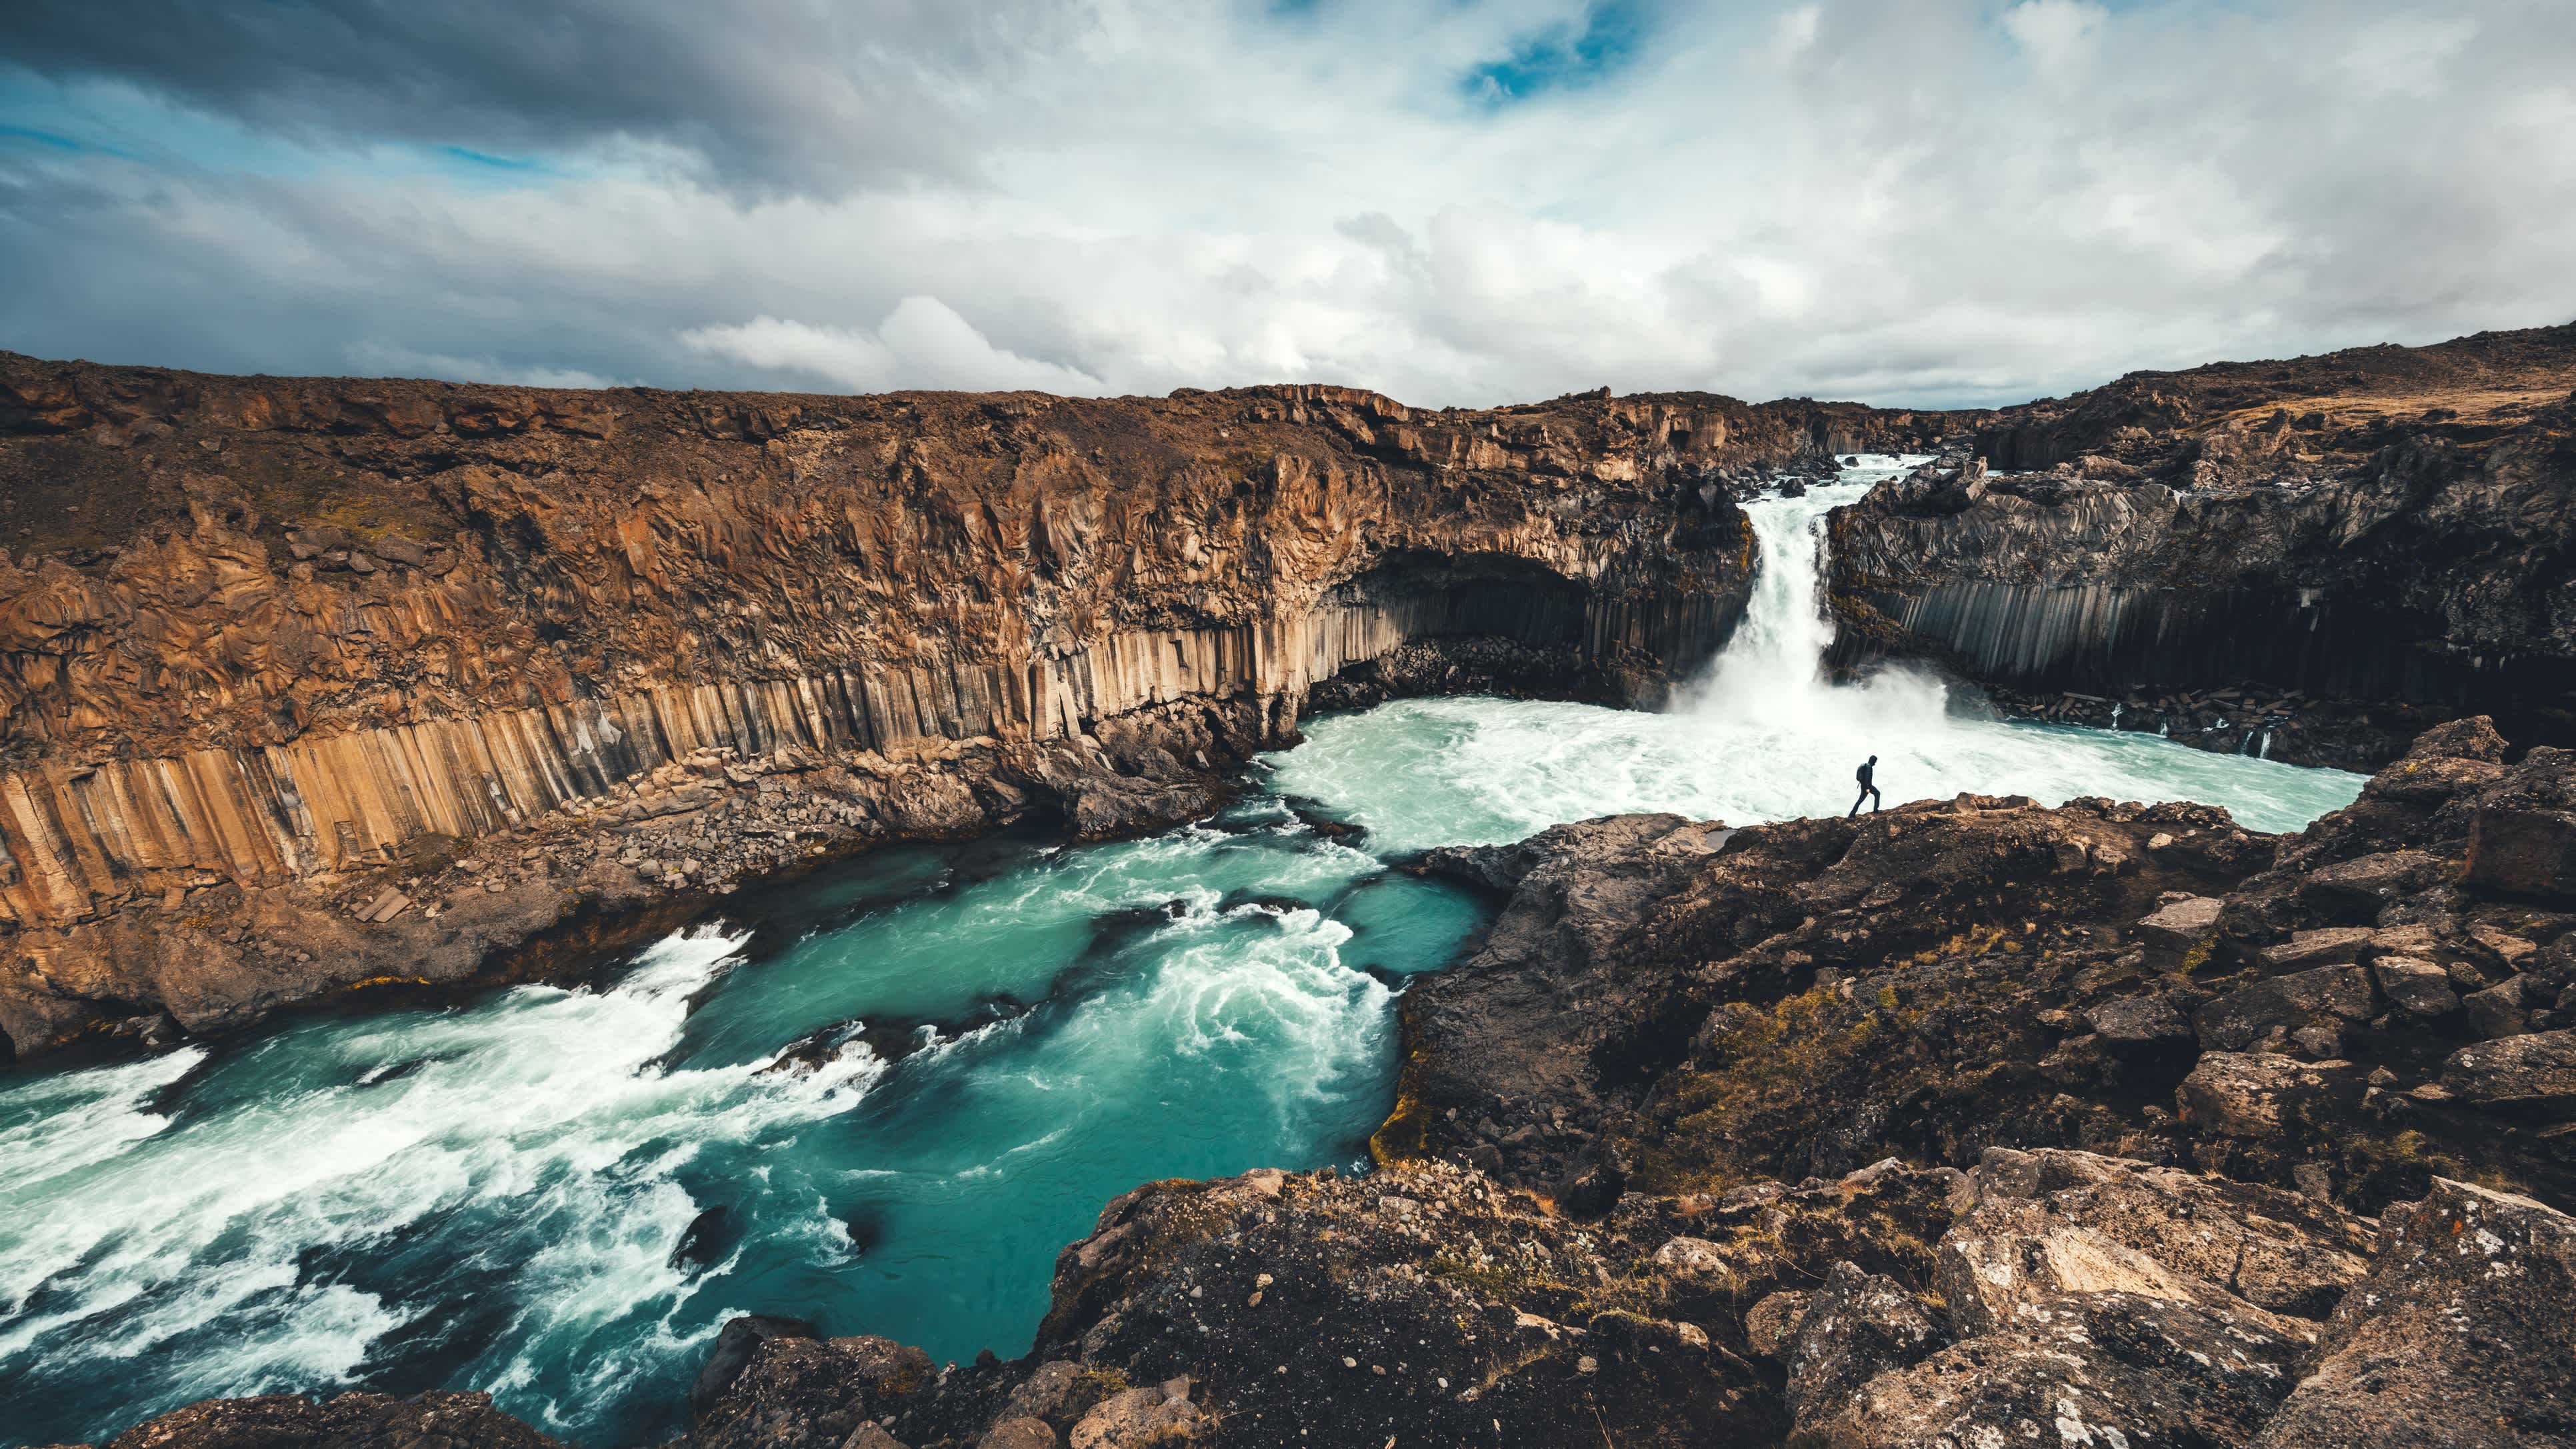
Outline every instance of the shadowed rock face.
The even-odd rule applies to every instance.
[[[1299,710],[1419,691],[1487,688],[1646,704],[1718,647],[1743,607],[1751,544],[1723,482],[1821,449],[1918,446],[1929,423],[1846,405],[1595,396],[1485,413],[1422,413],[1369,393],[1309,386],[1089,403],[1030,395],[838,397],[543,391],[406,383],[222,378],[0,358],[0,812],[0,1033],[25,1050],[118,1018],[143,1031],[216,1029],[332,986],[375,979],[452,980],[530,944],[580,945],[646,903],[875,838],[969,832],[1032,817],[1098,836],[1204,811],[1226,767],[1293,738]]]
[[[2066,717],[2100,724],[2121,700],[2128,728],[2167,727],[2192,742],[2237,749],[2269,730],[2276,757],[2375,767],[2424,726],[2454,713],[2491,712],[2525,743],[2576,743],[2576,444],[2576,326],[2482,335],[2422,349],[2372,348],[2288,361],[2133,375],[2094,391],[2002,411],[1938,468],[1884,486],[1834,521],[1834,605],[1846,624],[1839,659],[1848,667],[1885,653],[1930,653],[2039,704],[2076,706]]]

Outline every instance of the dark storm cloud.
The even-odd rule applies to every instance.
[[[978,161],[959,116],[1009,84],[1030,49],[1082,24],[1081,7],[1056,0],[734,0],[720,4],[699,0],[13,0],[0,55],[53,81],[114,80],[321,145],[400,139],[453,147],[507,163],[524,151],[558,151],[619,142],[657,143],[698,164],[717,188],[824,191],[917,176],[966,177]]]

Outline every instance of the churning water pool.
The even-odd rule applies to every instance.
[[[1137,841],[1070,848],[1005,835],[964,847],[888,849],[733,901],[726,921],[670,937],[592,988],[516,987],[458,1006],[315,1018],[116,1065],[0,1076],[0,1445],[100,1439],[156,1412],[209,1395],[340,1388],[479,1388],[550,1432],[599,1446],[646,1442],[677,1430],[687,1381],[724,1318],[779,1312],[923,1345],[937,1358],[1024,1352],[1043,1312],[1053,1258],[1115,1194],[1154,1178],[1364,1163],[1365,1141],[1393,1100],[1396,995],[1408,975],[1445,966],[1486,918],[1482,903],[1387,863],[1433,844],[1512,841],[1558,821],[1650,808],[1740,823],[1847,809],[1852,765],[1874,752],[1889,801],[1974,791],[2222,803],[2253,828],[2290,829],[2353,798],[2359,777],[2196,751],[2151,738],[1955,716],[1935,682],[1895,673],[1847,690],[1818,682],[1814,523],[1889,466],[1875,459],[1834,487],[1751,505],[1765,558],[1748,621],[1702,691],[1665,714],[1476,698],[1405,702],[1308,723],[1306,744],[1262,760],[1239,804],[1213,820]]]

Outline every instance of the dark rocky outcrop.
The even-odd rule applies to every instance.
[[[403,1398],[373,1393],[350,1393],[327,1399],[288,1395],[204,1401],[155,1418],[117,1437],[107,1449],[561,1449],[557,1442],[493,1407],[489,1394],[433,1392]]]

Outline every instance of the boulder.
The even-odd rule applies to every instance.
[[[1677,1236],[1664,1243],[1652,1256],[1655,1266],[1681,1281],[1711,1286],[1722,1284],[1730,1271],[1724,1254],[1717,1244],[1695,1237]]]
[[[2411,1015],[2430,1018],[2458,1011],[2461,1003],[2444,968],[2429,961],[2407,956],[2383,956],[2374,964],[2373,973],[2382,991],[2396,1008]]]
[[[689,1390],[689,1404],[694,1415],[704,1416],[734,1383],[762,1344],[775,1339],[792,1338],[811,1339],[818,1336],[817,1326],[806,1320],[760,1315],[741,1315],[727,1321]]]
[[[1079,1363],[1061,1359],[1042,1363],[1025,1381],[1012,1391],[1003,1409],[1004,1418],[1054,1418],[1066,1412],[1068,1398],[1080,1371]]]
[[[2365,1272],[2374,1241],[2365,1221],[2344,1210],[2279,1189],[2068,1149],[2020,1151],[1990,1147],[1962,1187],[1962,1201],[1973,1206],[2020,1198],[2032,1200],[2052,1223],[2092,1234],[2146,1256],[2166,1271],[2226,1285],[2229,1291],[2268,1311],[2320,1319]]]
[[[2463,1048],[2447,1058],[2440,1077],[2441,1085],[2459,1100],[2476,1105],[2552,1105],[2576,1101],[2576,1030],[2562,1029],[2514,1036]]]
[[[2343,1298],[2317,1346],[2317,1365],[2253,1442],[2258,1449],[2392,1449],[2439,1445],[2467,1449],[2511,1449],[2576,1441],[2576,1342],[2571,1342],[2571,1305],[2576,1305],[2576,1219],[2527,1198],[2439,1178],[2422,1202],[2391,1207],[2382,1217],[2381,1249],[2368,1280]]]
[[[678,1442],[679,1449],[839,1449],[863,1426],[904,1402],[930,1379],[931,1366],[924,1351],[875,1336],[817,1339],[789,1333],[759,1337],[756,1330],[745,1330],[735,1341],[749,1343],[748,1359],[710,1405],[698,1410],[696,1427]]]
[[[1913,1449],[1917,1446],[2243,1445],[2268,1418],[2289,1388],[2304,1340],[2275,1333],[2265,1319],[2147,1295],[2109,1291],[2060,1298],[2027,1324],[1948,1347],[1905,1372],[1882,1374],[1862,1387],[1849,1408],[1806,1441],[1852,1449]]]
[[[2376,945],[2379,932],[2363,927],[2331,927],[2295,932],[2290,942],[2267,948],[2260,953],[2260,960],[2267,969],[2276,973],[2321,965],[2350,963],[2359,960],[2367,949]]]
[[[2409,758],[2383,768],[2365,787],[2365,798],[2419,806],[2435,806],[2493,783],[2506,774],[2504,765],[2480,759]]]
[[[1800,1424],[1820,1422],[1840,1413],[1863,1385],[1882,1372],[1910,1367],[1939,1347],[1943,1337],[1921,1300],[1890,1277],[1870,1274],[1847,1260],[1835,1263],[1807,1304],[1787,1356],[1787,1401]]]
[[[1807,1307],[1813,1296],[1809,1291],[1784,1290],[1764,1296],[1746,1314],[1744,1324],[1746,1337],[1753,1350],[1765,1357],[1785,1360],[1794,1345]]]
[[[2469,885],[2498,892],[2560,900],[2576,899],[2576,812],[2481,807],[2472,814],[2464,878]]]
[[[1159,1386],[1123,1390],[1096,1405],[1075,1424],[1068,1440],[1070,1449],[1142,1449],[1146,1446],[1168,1444],[1187,1439],[1195,1433],[1204,1415],[1189,1398],[1168,1396]]]
[[[2206,1051],[2177,1090],[2178,1113],[2185,1122],[2203,1133],[2226,1137],[2269,1140],[2279,1136],[2288,1118],[2313,1112],[2317,1115],[2341,1115],[2341,1108],[2359,1100],[2366,1083],[2349,1061],[2304,1062],[2279,1054]]]
[[[1032,1417],[1016,1417],[999,1420],[976,1440],[976,1449],[1057,1449],[1058,1439],[1052,1427],[1040,1419]]]
[[[2350,921],[2370,921],[2386,903],[2421,890],[2443,877],[2450,868],[2441,858],[2421,851],[2406,850],[2370,855],[2321,867],[2309,873],[2298,885],[2299,899],[2320,913]]]
[[[2471,992],[2460,999],[2469,1024],[2480,1036],[2492,1040],[2520,1035],[2528,1029],[2524,1006],[2524,983],[2520,977],[2512,977],[2492,987]]]
[[[2114,1047],[2133,1047],[2190,1041],[2194,1034],[2191,1026],[2169,1000],[2163,996],[2123,997],[2095,1006],[2086,1015],[2095,1036]]]
[[[2209,937],[2216,928],[2223,903],[2219,898],[2203,896],[2172,901],[2135,923],[2139,936],[2150,943],[2187,951]]]
[[[2203,1004],[2195,1014],[2195,1027],[2204,1049],[2237,1052],[2257,1043],[2277,1027],[2285,1035],[2313,1025],[2333,1029],[2374,1016],[2374,996],[2368,976],[2356,965],[2318,967],[2255,983]]]
[[[2458,759],[2497,763],[2503,760],[2508,743],[2494,728],[2490,717],[2481,715],[2446,722],[2424,731],[2417,736],[2404,756],[2405,760]]]
[[[2243,1444],[2287,1394],[2315,1323],[2367,1270],[2358,1250],[2369,1242],[2360,1219],[2288,1193],[2073,1151],[1989,1149],[1954,1200],[1966,1209],[1940,1241],[1935,1281],[1960,1340],[1913,1365],[1872,1375],[1823,1423],[1814,1404],[1801,1413],[1798,1441],[1841,1446]],[[1799,1336],[1802,1348],[1818,1333],[1813,1309]]]

